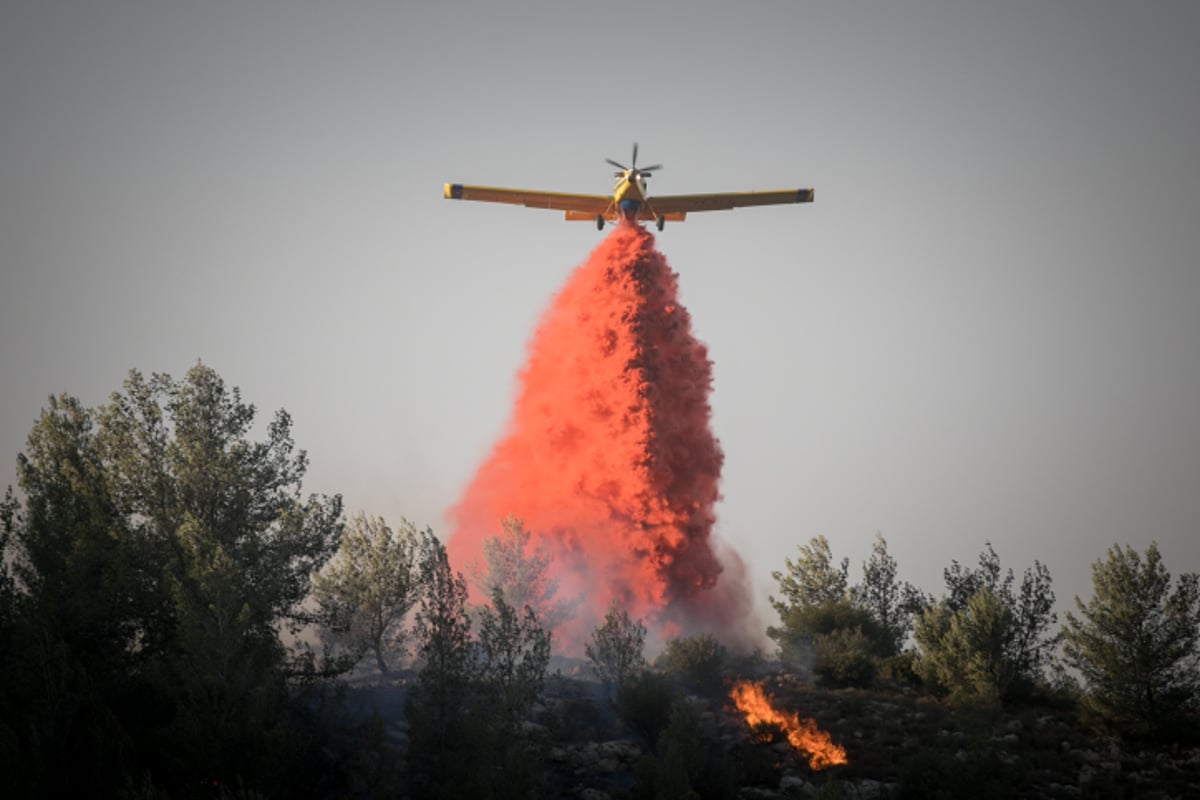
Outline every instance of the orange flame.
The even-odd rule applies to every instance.
[[[730,695],[737,708],[745,717],[747,724],[752,727],[764,723],[777,726],[783,729],[790,744],[808,757],[809,765],[814,771],[849,762],[844,748],[833,743],[828,733],[820,730],[812,719],[801,719],[797,713],[785,713],[775,709],[760,684],[747,681],[738,681],[734,686]]]

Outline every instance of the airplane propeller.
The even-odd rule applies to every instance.
[[[606,162],[629,174],[629,177],[633,178],[639,176],[649,177],[650,173],[654,171],[662,168],[662,164],[658,164],[646,167],[637,167],[636,162],[638,150],[638,145],[635,141],[633,145],[631,167],[627,167],[614,160],[606,158]]]

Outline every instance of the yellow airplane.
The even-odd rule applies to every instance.
[[[615,221],[620,219],[654,221],[658,230],[662,230],[666,221],[683,221],[688,213],[751,206],[813,202],[814,189],[678,195],[651,197],[647,194],[646,178],[663,165],[636,167],[638,145],[634,142],[631,166],[627,167],[611,159],[604,160],[621,170],[615,173],[616,182],[611,196],[576,194],[453,184],[444,185],[444,198],[504,203],[565,211],[566,221],[594,221],[601,231],[606,221]]]

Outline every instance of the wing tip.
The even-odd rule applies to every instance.
[[[463,187],[461,184],[454,184],[446,183],[444,186],[444,199],[462,199]]]
[[[796,201],[798,203],[813,203],[815,196],[815,189],[809,188],[805,189],[798,189]]]

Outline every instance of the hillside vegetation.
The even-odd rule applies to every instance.
[[[486,603],[471,604],[468,577],[453,568],[435,532],[361,513],[346,521],[340,498],[300,494],[308,456],[295,448],[286,411],[256,427],[256,409],[199,363],[181,380],[133,372],[106,404],[89,410],[68,394],[50,398],[18,457],[17,484],[0,503],[0,772],[8,796],[161,798],[522,797],[638,798],[911,797],[1200,797],[1200,576],[1170,574],[1154,544],[1142,552],[1116,544],[1093,563],[1093,594],[1058,622],[1051,575],[1036,559],[1017,577],[988,543],[973,568],[951,561],[936,596],[904,581],[880,534],[856,584],[824,536],[812,538],[777,573],[772,653],[734,652],[716,631],[670,639],[659,654],[646,654],[647,624],[614,601],[583,650],[587,660],[552,657],[555,629],[578,613],[579,600],[558,597],[549,551],[517,516],[500,519],[471,578]],[[770,719],[802,727],[843,755],[821,762],[773,722],[749,724],[730,697],[736,681],[753,681],[769,698]]]

